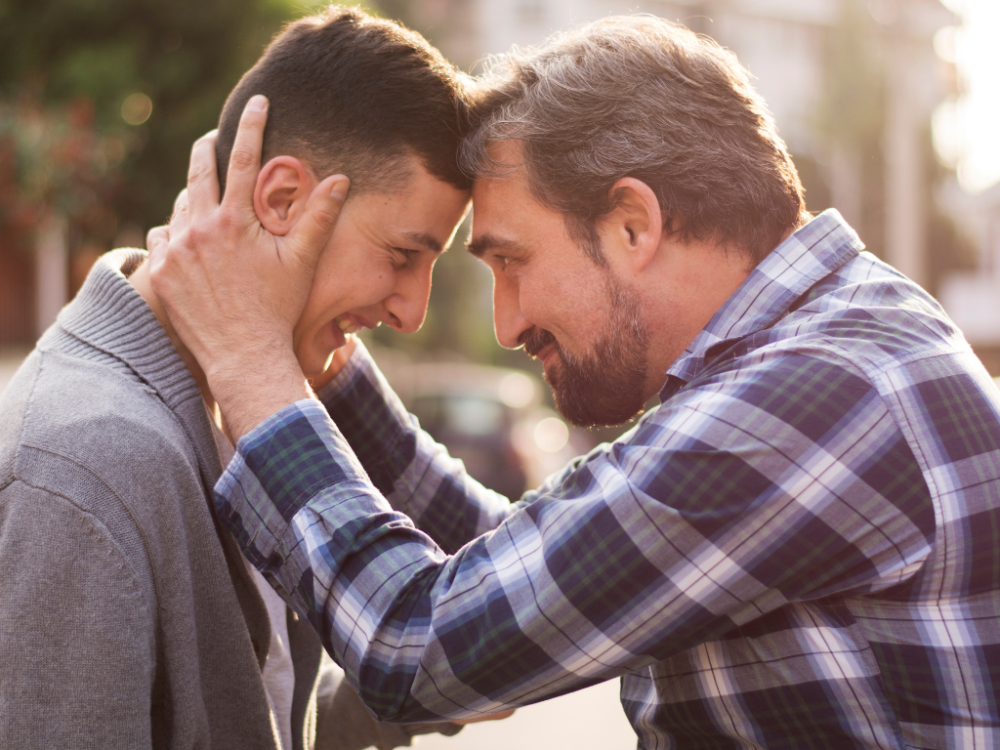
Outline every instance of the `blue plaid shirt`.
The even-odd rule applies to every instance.
[[[622,703],[643,748],[997,748],[1000,736],[1000,394],[961,336],[932,297],[868,253],[836,212],[827,212],[800,229],[762,262],[668,371],[660,403],[618,441],[598,447],[513,504],[479,485],[409,417],[362,349],[320,398],[288,406],[246,436],[217,488],[217,509],[249,557],[315,627],[378,717],[398,721],[472,716],[537,701],[620,675]]]

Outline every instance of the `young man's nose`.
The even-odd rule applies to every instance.
[[[428,304],[431,284],[431,275],[429,271],[425,273],[417,273],[400,280],[397,284],[393,292],[384,302],[385,315],[383,321],[395,329],[403,333],[412,333],[420,329],[424,321]]]
[[[501,278],[495,278],[493,299],[494,305],[494,317],[495,333],[498,343],[505,348],[514,349],[519,348],[524,333],[532,327],[532,323],[525,318],[521,309],[518,290],[515,285]]]

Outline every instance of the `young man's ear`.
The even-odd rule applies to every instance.
[[[257,180],[254,196],[254,206],[256,214],[263,227],[276,236],[285,235],[294,225],[302,214],[309,196],[317,181],[309,168],[300,160],[291,156],[278,156],[268,161],[262,168]]]
[[[611,187],[611,194],[616,200],[615,208],[608,214],[600,219],[602,243],[606,254],[615,253],[617,263],[622,263],[633,273],[639,273],[653,260],[659,247],[663,232],[662,213],[655,193],[645,182],[631,177],[623,177]]]

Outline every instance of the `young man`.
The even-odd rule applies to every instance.
[[[0,720],[0,748],[191,748],[274,749],[391,747],[408,744],[414,732],[458,730],[454,723],[407,727],[377,723],[365,710],[323,650],[311,626],[293,614],[242,558],[231,535],[219,527],[208,498],[232,449],[213,419],[214,401],[196,361],[174,333],[150,284],[144,252],[120,249],[100,259],[80,293],[43,337],[0,401]],[[358,12],[333,9],[290,25],[234,90],[220,119],[219,151],[236,188],[246,146],[235,140],[238,118],[252,94],[265,94],[272,102],[271,127],[263,145],[269,160],[256,181],[247,215],[292,248],[344,207],[315,279],[302,279],[309,297],[296,320],[295,347],[304,371],[320,374],[347,331],[383,323],[410,332],[423,320],[433,263],[467,209],[469,183],[457,168],[456,154],[462,119],[462,89],[454,71],[420,36]],[[267,297],[245,288],[241,291],[262,303]]]
[[[1000,741],[1000,394],[951,321],[923,290],[869,254],[835,211],[809,219],[793,165],[762,102],[731,54],[675,25],[640,17],[605,20],[557,38],[540,50],[512,54],[492,82],[463,153],[475,175],[472,249],[493,271],[497,339],[541,359],[562,413],[581,424],[627,419],[657,392],[662,402],[616,443],[596,448],[511,507],[477,485],[408,419],[360,347],[340,374],[313,400],[291,353],[288,321],[197,282],[238,257],[260,258],[274,288],[290,294],[295,276],[227,230],[204,188],[190,194],[195,218],[153,238],[157,283],[182,334],[194,342],[238,443],[238,454],[217,486],[216,508],[251,560],[318,629],[371,709],[392,720],[476,715],[622,676],[622,703],[644,748],[997,747]],[[245,343],[262,332],[273,342],[266,367],[254,368]],[[230,309],[231,319],[205,337],[200,310]],[[264,282],[251,267],[242,283]]]

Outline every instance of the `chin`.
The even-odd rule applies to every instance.
[[[304,375],[308,378],[314,378],[324,373],[328,368],[332,360],[334,349],[327,352],[319,352],[297,353],[297,358]]]

